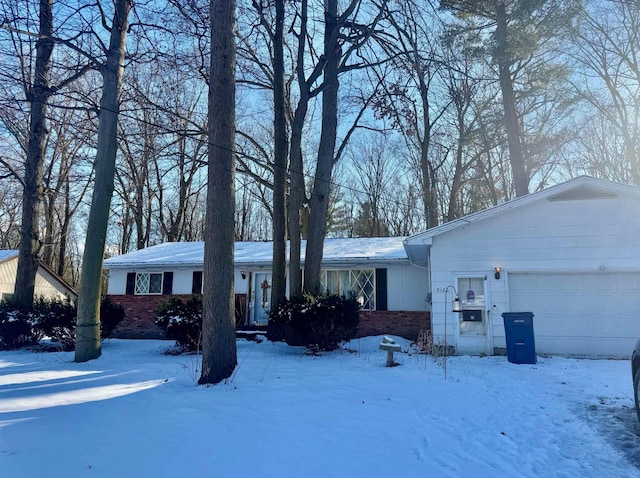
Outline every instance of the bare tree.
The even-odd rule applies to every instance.
[[[0,249],[17,249],[20,241],[19,232],[19,220],[20,202],[18,182],[12,178],[4,178],[0,183]]]
[[[572,44],[568,49],[574,58],[577,68],[586,73],[585,77],[576,77],[575,88],[594,112],[590,115],[582,137],[585,152],[580,155],[590,159],[584,166],[590,174],[640,185],[640,67],[640,10],[635,2],[591,2],[579,18],[579,23],[574,31]]]
[[[286,185],[288,150],[285,93],[284,33],[285,9],[285,0],[275,0],[275,24],[272,29],[265,12],[267,5],[258,0],[252,0],[261,21],[273,45],[273,74],[274,136],[273,185],[273,207],[272,214],[273,236],[272,271],[271,307],[275,309],[286,299],[286,231]]]
[[[210,0],[211,36],[211,48],[209,98],[209,160],[204,261],[203,320],[203,352],[202,371],[199,384],[217,383],[231,376],[237,363],[235,335],[234,286],[234,214],[235,95],[235,16],[236,0]]]
[[[309,202],[310,211],[307,234],[304,275],[304,292],[319,293],[321,287],[320,280],[324,241],[327,231],[327,223],[333,167],[340,153],[336,148],[337,137],[339,76],[341,72],[365,67],[364,62],[357,65],[349,64],[350,57],[357,51],[361,55],[361,50],[376,33],[377,26],[384,13],[384,8],[373,8],[373,13],[366,24],[358,24],[356,19],[352,18],[353,12],[360,12],[361,0],[351,0],[339,15],[337,0],[326,0],[324,16],[324,33],[322,95],[322,109],[321,128],[313,188]],[[341,30],[348,26],[349,35],[343,35]]]
[[[14,299],[17,303],[27,307],[33,303],[35,280],[38,267],[40,244],[38,231],[40,204],[42,200],[42,166],[44,158],[47,135],[46,128],[47,103],[51,94],[49,79],[54,42],[52,38],[53,32],[53,0],[40,0],[40,6],[38,39],[36,43],[36,59],[32,82],[29,86],[27,97],[30,103],[30,119],[29,136],[24,173],[20,249],[18,261]]]
[[[289,153],[289,176],[290,180],[288,212],[288,225],[290,244],[290,263],[289,270],[290,296],[299,296],[302,292],[301,241],[303,234],[301,212],[307,202],[307,198],[305,186],[304,165],[302,145],[304,128],[311,98],[317,94],[319,90],[312,92],[312,87],[320,75],[324,65],[324,58],[319,58],[310,74],[306,73],[305,62],[308,34],[308,0],[302,0],[300,4],[299,17],[299,29],[296,34],[297,38],[295,67],[299,98],[294,110],[290,115],[291,129],[291,137]]]
[[[52,95],[86,73],[91,66],[91,62],[69,68],[68,73],[55,84],[51,84],[51,62],[55,43],[62,41],[55,37],[53,0],[39,0],[38,8],[37,32],[30,30],[32,26],[30,3],[2,2],[2,27],[10,36],[8,41],[14,50],[19,65],[4,74],[21,85],[29,106],[29,128],[24,165],[21,234],[14,300],[24,306],[30,307],[32,303],[41,245],[39,226],[43,194],[42,185],[42,174],[47,138],[47,128],[46,123],[48,104]],[[35,60],[32,65],[28,55],[33,43],[35,43]]]
[[[71,223],[78,210],[83,204],[86,193],[91,184],[94,175],[80,174],[81,169],[90,169],[86,152],[87,145],[91,145],[91,137],[94,133],[93,126],[89,120],[89,127],[85,126],[87,114],[74,100],[66,100],[66,108],[57,108],[54,101],[52,105],[49,140],[47,146],[47,155],[43,170],[43,213],[44,231],[42,260],[73,285],[76,274],[75,265],[68,255]]]
[[[397,179],[398,163],[391,153],[385,149],[387,139],[383,137],[376,137],[370,134],[365,136],[355,143],[349,154],[355,173],[354,183],[358,184],[358,188],[362,193],[359,198],[360,214],[356,219],[354,226],[354,235],[361,237],[380,237],[389,235],[389,229],[384,211],[386,201],[390,199],[393,190],[397,191],[401,189],[402,185],[395,182],[391,188],[391,182]]]
[[[441,70],[447,68],[440,39],[442,35],[435,14],[435,10],[429,2],[403,1],[389,7],[388,19],[395,38],[385,45],[388,54],[392,59],[393,70],[379,73],[385,86],[384,93],[376,102],[376,110],[381,117],[391,118],[393,127],[400,130],[409,148],[415,152],[420,173],[424,210],[424,218],[428,227],[435,227],[440,221],[438,194],[438,176],[439,162],[433,153],[433,138],[437,132],[437,126],[444,112],[449,105],[446,96],[438,93],[437,77]]]
[[[130,0],[115,0],[113,16],[110,28],[110,40],[105,63],[99,67],[103,80],[103,87],[100,105],[98,140],[95,162],[95,183],[87,228],[86,242],[83,257],[79,291],[76,336],[75,362],[84,362],[99,357],[101,353],[100,334],[100,319],[99,315],[102,269],[110,205],[114,187],[115,163],[117,148],[119,102],[124,68],[125,44],[128,27],[128,18],[132,5]]]

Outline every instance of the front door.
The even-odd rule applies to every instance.
[[[463,311],[458,314],[458,352],[462,354],[469,354],[473,355],[488,354],[491,346],[488,339],[488,329],[486,308],[485,304],[489,302],[486,296],[486,282],[485,277],[462,276],[457,279],[457,288]]]
[[[264,273],[258,272],[254,274],[255,280],[253,290],[253,325],[267,325],[270,309],[272,277],[272,273]]]

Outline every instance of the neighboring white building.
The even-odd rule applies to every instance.
[[[358,298],[363,305],[360,330],[361,335],[392,333],[415,339],[420,331],[430,329],[428,301],[428,275],[425,268],[411,266],[403,245],[403,237],[387,238],[326,239],[324,246],[322,281],[324,288],[329,292]],[[204,242],[165,243],[105,260],[104,267],[109,273],[108,293],[114,301],[123,304],[126,312],[125,320],[117,332],[121,337],[157,337],[160,332],[153,323],[154,310],[169,295],[187,296],[202,293]],[[272,242],[236,242],[234,256],[236,307],[238,326],[266,325],[270,308]],[[301,261],[304,265],[305,244],[303,240]]]
[[[435,342],[453,345],[460,354],[491,354],[504,352],[506,345],[502,312],[533,312],[536,353],[589,357],[629,357],[635,342],[640,336],[640,188],[584,177],[575,179],[416,234],[404,242],[412,262],[428,267],[430,272],[432,300],[432,327]],[[452,301],[456,293],[469,313],[452,313]]]
[[[77,300],[77,292],[51,269],[43,263],[40,262],[36,277],[34,295],[37,297],[66,299]],[[0,250],[0,300],[5,299],[13,295],[15,287],[19,252],[16,250]]]

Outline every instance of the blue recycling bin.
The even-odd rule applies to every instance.
[[[530,312],[505,312],[502,315],[504,321],[508,362],[518,364],[535,364],[537,360],[535,349],[535,342],[533,324],[534,313]]]

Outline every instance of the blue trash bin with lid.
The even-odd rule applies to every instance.
[[[506,312],[502,314],[504,322],[508,361],[517,364],[535,364],[537,360],[535,349],[535,342],[533,324],[534,313],[530,312]]]

